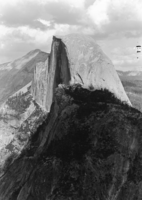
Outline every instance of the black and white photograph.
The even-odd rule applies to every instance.
[[[142,200],[142,51],[142,0],[0,0],[0,200]]]

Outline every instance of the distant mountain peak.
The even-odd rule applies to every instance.
[[[32,50],[25,55],[25,56],[30,55],[41,52],[41,50],[39,49],[34,49],[36,50]]]
[[[38,62],[44,61],[47,59],[48,55],[48,54],[38,49],[36,49],[31,51],[22,57],[15,60],[11,62],[2,64],[0,66],[0,106],[2,102],[3,102],[10,96],[23,87],[27,84],[32,81],[33,74],[34,70],[34,68]]]

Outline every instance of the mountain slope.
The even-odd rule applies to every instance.
[[[28,141],[31,136],[31,135],[37,128],[43,119],[46,114],[46,112],[42,110],[34,100],[31,94],[30,90],[31,86],[31,82],[28,84],[23,88],[18,91],[7,99],[4,104],[0,107],[0,165],[1,167],[9,155],[14,154],[19,154],[24,146]]]
[[[0,105],[10,96],[19,90],[30,82],[32,81],[34,68],[37,62],[43,61],[47,59],[48,54],[43,52],[39,50],[35,50],[30,52],[21,58],[13,62],[8,63],[0,65]]]
[[[108,199],[111,200],[132,199],[141,198],[141,182],[142,178],[141,167],[141,160],[142,150],[141,143],[142,117],[141,113],[128,106],[124,105],[109,92],[107,90],[103,91],[97,90],[91,92],[79,86],[75,86],[67,87],[63,86],[58,88],[55,95],[55,101],[52,105],[50,114],[44,122],[35,133],[22,153],[17,159],[13,158],[9,159],[5,168],[5,173],[0,179],[0,199],[3,200],[44,200],[48,199],[63,200],[67,199],[74,200],[93,199],[104,200]]]
[[[14,153],[19,154],[24,145],[26,144],[33,131],[34,131],[39,124],[41,119],[46,114],[37,104],[34,100],[30,92],[31,88],[31,81],[34,75],[34,68],[37,63],[46,60],[49,54],[43,52],[39,50],[35,50],[30,52],[24,56],[12,62],[6,63],[0,65],[0,167],[4,162],[7,157]]]

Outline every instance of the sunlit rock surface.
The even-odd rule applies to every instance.
[[[83,87],[88,88],[93,87],[94,89],[98,89],[105,88],[115,94],[117,98],[118,98],[122,101],[126,102],[129,104],[131,104],[124,90],[120,80],[117,74],[111,61],[103,52],[99,46],[95,42],[95,41],[87,36],[83,35],[71,35],[67,36],[61,37],[62,42],[65,44],[69,62],[71,77],[71,84],[80,83]]]

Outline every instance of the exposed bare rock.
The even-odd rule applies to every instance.
[[[38,64],[35,71],[35,75],[33,87],[33,95],[36,100],[41,106],[45,107],[47,111],[50,111],[50,107],[53,100],[53,95],[56,87],[60,84],[70,85],[77,84],[81,84],[83,88],[86,88],[90,90],[101,89],[105,88],[114,93],[116,97],[122,101],[126,102],[127,104],[131,105],[130,101],[127,96],[122,85],[120,80],[114,68],[112,62],[108,58],[102,51],[100,47],[95,43],[93,39],[89,38],[88,36],[78,35],[70,35],[58,38],[53,36],[52,48],[51,46],[51,52],[48,59],[45,63]]]

